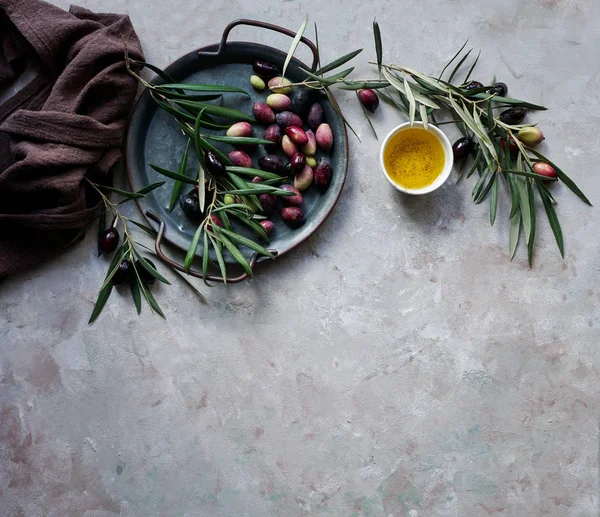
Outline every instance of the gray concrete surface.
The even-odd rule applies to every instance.
[[[560,259],[547,222],[540,223],[534,270],[528,268],[524,248],[508,261],[507,197],[502,193],[498,223],[490,229],[487,208],[470,203],[471,181],[449,185],[425,199],[407,199],[394,192],[378,171],[377,147],[351,95],[339,99],[364,141],[352,140],[348,182],[335,212],[315,237],[244,285],[204,289],[209,304],[201,305],[182,282],[154,290],[169,318],[165,321],[145,311],[137,318],[128,296],[113,295],[96,325],[86,325],[107,262],[95,256],[93,234],[67,255],[0,284],[0,516],[254,517],[320,515],[349,517],[522,516],[583,517],[599,516],[600,217],[560,185],[554,187],[566,242],[566,259]],[[414,0],[372,2],[81,0],[91,10],[130,12],[149,60],[162,66],[192,49],[218,40],[223,26],[234,17],[258,18],[296,28],[306,12],[317,21],[325,60],[365,46],[358,73],[368,75],[367,59],[374,57],[371,24],[374,15],[381,22],[387,60],[437,72],[466,38],[483,52],[477,77],[505,79],[514,95],[546,104],[551,110],[534,115],[548,137],[542,148],[567,170],[598,205],[600,7],[595,0],[507,0],[503,2]],[[380,109],[373,121],[381,134],[403,119],[389,109]],[[288,40],[242,28],[236,36],[287,47]]]

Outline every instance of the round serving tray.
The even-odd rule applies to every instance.
[[[125,162],[130,186],[134,191],[154,182],[168,180],[164,186],[151,192],[136,202],[143,216],[159,226],[156,249],[160,259],[182,272],[183,267],[170,259],[163,253],[161,246],[163,241],[185,252],[191,243],[197,225],[187,219],[178,206],[169,214],[168,209],[173,180],[161,176],[150,167],[149,162],[176,171],[187,140],[171,116],[156,105],[146,90],[138,100],[129,124],[125,152]],[[201,48],[176,60],[165,71],[178,82],[225,84],[242,88],[251,93],[251,99],[241,94],[228,94],[218,101],[244,112],[251,113],[253,102],[265,100],[270,91],[256,92],[250,87],[249,78],[252,74],[252,61],[265,60],[283,67],[287,52],[256,43],[227,41],[230,30],[237,25],[251,25],[295,36],[293,31],[262,22],[249,20],[236,20],[227,26],[220,43]],[[275,251],[278,258],[304,241],[319,228],[332,211],[341,193],[347,172],[348,156],[348,140],[345,125],[330,102],[324,96],[320,101],[324,110],[325,119],[332,128],[335,145],[327,157],[331,163],[333,171],[331,183],[324,193],[312,188],[303,193],[306,223],[299,228],[290,228],[278,217],[274,218],[275,228],[268,248]],[[288,66],[285,76],[295,83],[305,79],[306,75],[300,68],[310,69],[295,57]],[[318,65],[318,51],[310,40],[302,37],[302,42],[309,46],[313,53],[312,71]],[[257,262],[264,262],[248,250],[242,249],[253,267]],[[254,161],[266,153],[261,146],[251,155]],[[263,135],[264,127],[256,124],[254,134],[259,137]],[[217,146],[224,152],[229,153],[233,147],[224,144]],[[236,278],[228,278],[229,284],[247,278],[244,274]],[[234,258],[225,253],[225,261],[234,264]],[[151,81],[156,84],[165,83],[158,76]],[[220,281],[221,277],[211,276],[211,280]],[[189,271],[193,276],[202,276],[194,271]],[[190,159],[190,176],[192,164],[195,160]],[[198,257],[203,252],[199,246]]]

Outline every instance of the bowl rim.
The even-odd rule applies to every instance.
[[[438,127],[433,124],[429,123],[426,128],[422,121],[415,121],[412,125],[408,122],[399,125],[393,128],[387,135],[383,141],[380,148],[380,166],[383,173],[387,180],[393,187],[402,192],[411,195],[421,195],[430,193],[441,187],[448,179],[452,171],[454,161],[453,157],[452,146],[447,136]],[[411,128],[418,128],[432,133],[440,142],[444,150],[445,160],[443,170],[433,183],[425,187],[418,189],[412,189],[400,186],[392,180],[386,169],[384,161],[384,152],[391,138],[400,132]]]

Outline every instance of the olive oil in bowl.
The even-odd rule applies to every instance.
[[[449,141],[437,127],[430,125],[425,129],[422,123],[415,122],[412,128],[408,123],[394,129],[383,142],[381,153],[381,164],[386,177],[397,189],[410,194],[421,194],[430,192],[441,186],[450,174],[453,160]]]

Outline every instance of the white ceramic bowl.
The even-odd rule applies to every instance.
[[[432,184],[420,189],[411,189],[403,187],[394,182],[386,170],[384,162],[384,151],[392,137],[400,132],[411,128],[410,123],[404,123],[391,130],[382,143],[380,151],[380,166],[385,176],[392,186],[398,190],[407,194],[416,195],[426,194],[432,192],[445,183],[451,173],[453,165],[453,155],[451,143],[443,132],[437,127],[429,123],[427,131],[433,134],[442,145],[444,151],[445,159],[444,167],[441,173]],[[425,129],[422,122],[415,121],[412,127],[415,128]]]

